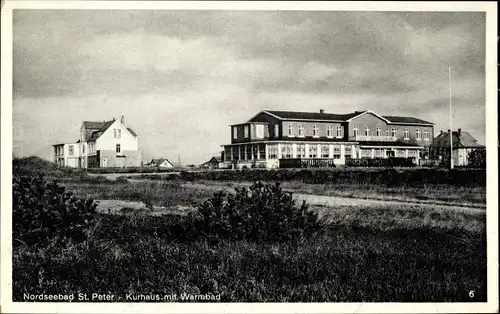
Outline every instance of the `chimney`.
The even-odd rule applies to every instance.
[[[457,131],[459,137],[461,134],[461,128],[458,128],[458,133]]]
[[[324,109],[320,109],[320,113],[323,114],[324,113]]]
[[[125,122],[124,118],[124,115],[122,115],[121,118],[120,122],[123,126]]]

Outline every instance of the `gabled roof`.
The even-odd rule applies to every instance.
[[[388,120],[392,123],[399,123],[418,124],[430,124],[432,125],[433,123],[416,118],[411,117],[395,116],[383,116],[384,118]]]
[[[131,128],[127,128],[128,131],[135,137],[137,137],[137,135]]]
[[[433,123],[412,117],[392,116],[382,116],[370,110],[356,111],[351,113],[341,114],[314,112],[279,111],[275,110],[263,110],[247,121],[250,121],[261,113],[266,113],[280,120],[317,121],[346,122],[348,122],[357,117],[368,113],[372,114],[389,123],[414,124],[425,124],[432,125]]]
[[[157,159],[152,159],[150,163],[148,164],[153,165],[160,165],[166,161],[167,162],[171,165],[173,166],[173,165],[168,159],[164,158],[159,158]]]
[[[318,120],[337,121],[341,122],[346,120],[353,116],[354,116],[360,113],[338,114],[327,113],[313,112],[306,112],[284,111],[268,110],[264,110],[264,112],[268,113],[278,118],[286,120],[288,119],[299,120]]]
[[[114,118],[113,120],[100,122],[94,121],[84,121],[83,123],[85,130],[85,137],[86,141],[94,141],[98,139],[116,120]],[[126,128],[131,135],[137,138],[137,134],[130,128]]]
[[[477,140],[469,133],[465,131],[461,131],[459,136],[457,131],[452,131],[453,143],[453,148],[484,148],[485,146],[477,143]],[[444,132],[438,135],[434,140],[432,146],[435,147],[450,148],[450,136],[449,132]]]

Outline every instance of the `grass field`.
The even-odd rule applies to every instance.
[[[454,210],[443,208],[426,208],[401,204],[392,206],[354,207],[327,207],[315,206],[309,209],[319,213],[324,232],[291,241],[258,242],[247,240],[232,240],[188,232],[192,222],[187,216],[169,215],[155,217],[144,215],[115,215],[95,214],[96,223],[84,242],[78,243],[69,241],[63,246],[53,239],[44,246],[20,244],[15,240],[13,255],[13,301],[23,301],[23,293],[109,293],[117,295],[115,301],[135,301],[127,298],[127,294],[159,295],[172,294],[220,294],[221,301],[258,302],[484,302],[486,298],[486,257],[485,210]],[[137,182],[115,181],[83,175],[77,171],[55,169],[41,165],[34,168],[17,164],[14,168],[14,175],[45,174],[52,178],[64,178],[64,186],[78,197],[110,198],[143,201],[163,206],[186,205],[196,206],[211,196],[210,190],[186,188],[179,185],[180,181]],[[472,188],[463,188],[465,192],[476,193]],[[310,188],[320,189],[320,185],[311,185]],[[474,298],[469,296],[470,291],[474,291]],[[290,182],[288,188],[298,183]]]

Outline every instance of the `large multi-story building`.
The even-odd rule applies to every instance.
[[[122,116],[121,120],[114,119],[110,121],[94,122],[96,121],[84,121],[80,129],[80,139],[74,143],[66,143],[53,145],[54,161],[58,166],[64,166],[85,168],[104,167],[120,167],[141,166],[141,152],[138,148],[138,136],[132,129],[125,126],[124,117]]]
[[[231,125],[231,144],[223,145],[223,162],[220,167],[242,168],[247,167],[258,167],[275,168],[280,166],[280,160],[291,159],[317,159],[332,160],[334,164],[345,164],[346,159],[405,157],[417,160],[422,158],[422,152],[431,145],[434,134],[434,124],[417,118],[397,116],[382,116],[370,110],[360,111],[347,114],[338,114],[326,113],[322,110],[318,112],[298,112],[265,110],[258,113],[247,121],[239,124]]]

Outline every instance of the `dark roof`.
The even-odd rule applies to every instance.
[[[457,131],[452,131],[453,143],[453,148],[484,148],[485,146],[478,144],[476,139],[469,133],[465,131],[461,131],[460,136],[459,136]],[[433,144],[431,146],[435,147],[450,148],[450,136],[449,132],[443,132],[443,133],[434,138]]]
[[[137,135],[131,128],[127,128],[128,131],[135,137],[137,137]]]
[[[385,146],[392,147],[396,146],[401,147],[416,147],[420,145],[418,145],[409,143],[398,141],[360,141],[358,142],[360,146]]]
[[[105,121],[101,122],[93,121],[84,121],[83,124],[85,129],[99,129],[104,125]]]
[[[300,119],[309,120],[324,120],[341,121],[345,121],[363,112],[359,112],[344,114],[334,114],[330,113],[310,112],[281,111],[269,110],[264,110],[271,114],[279,117],[283,119],[295,119],[302,120]]]
[[[83,122],[85,130],[85,137],[86,141],[94,141],[98,139],[116,120],[112,119],[114,120],[100,122],[94,121],[85,121]],[[128,131],[135,137],[137,137],[137,135],[131,128],[127,128]]]
[[[382,116],[386,119],[392,122],[393,123],[403,123],[422,124],[431,124],[433,123],[429,122],[416,118],[411,117],[393,116]]]
[[[304,112],[286,111],[266,110],[264,111],[268,113],[276,116],[282,119],[307,120],[316,120],[339,121],[346,121],[357,116],[370,111],[366,110],[362,111],[356,111],[351,113],[341,114],[326,113],[314,112]],[[416,118],[411,117],[393,116],[381,116],[388,120],[392,123],[400,123],[423,124],[431,124],[433,123]]]

